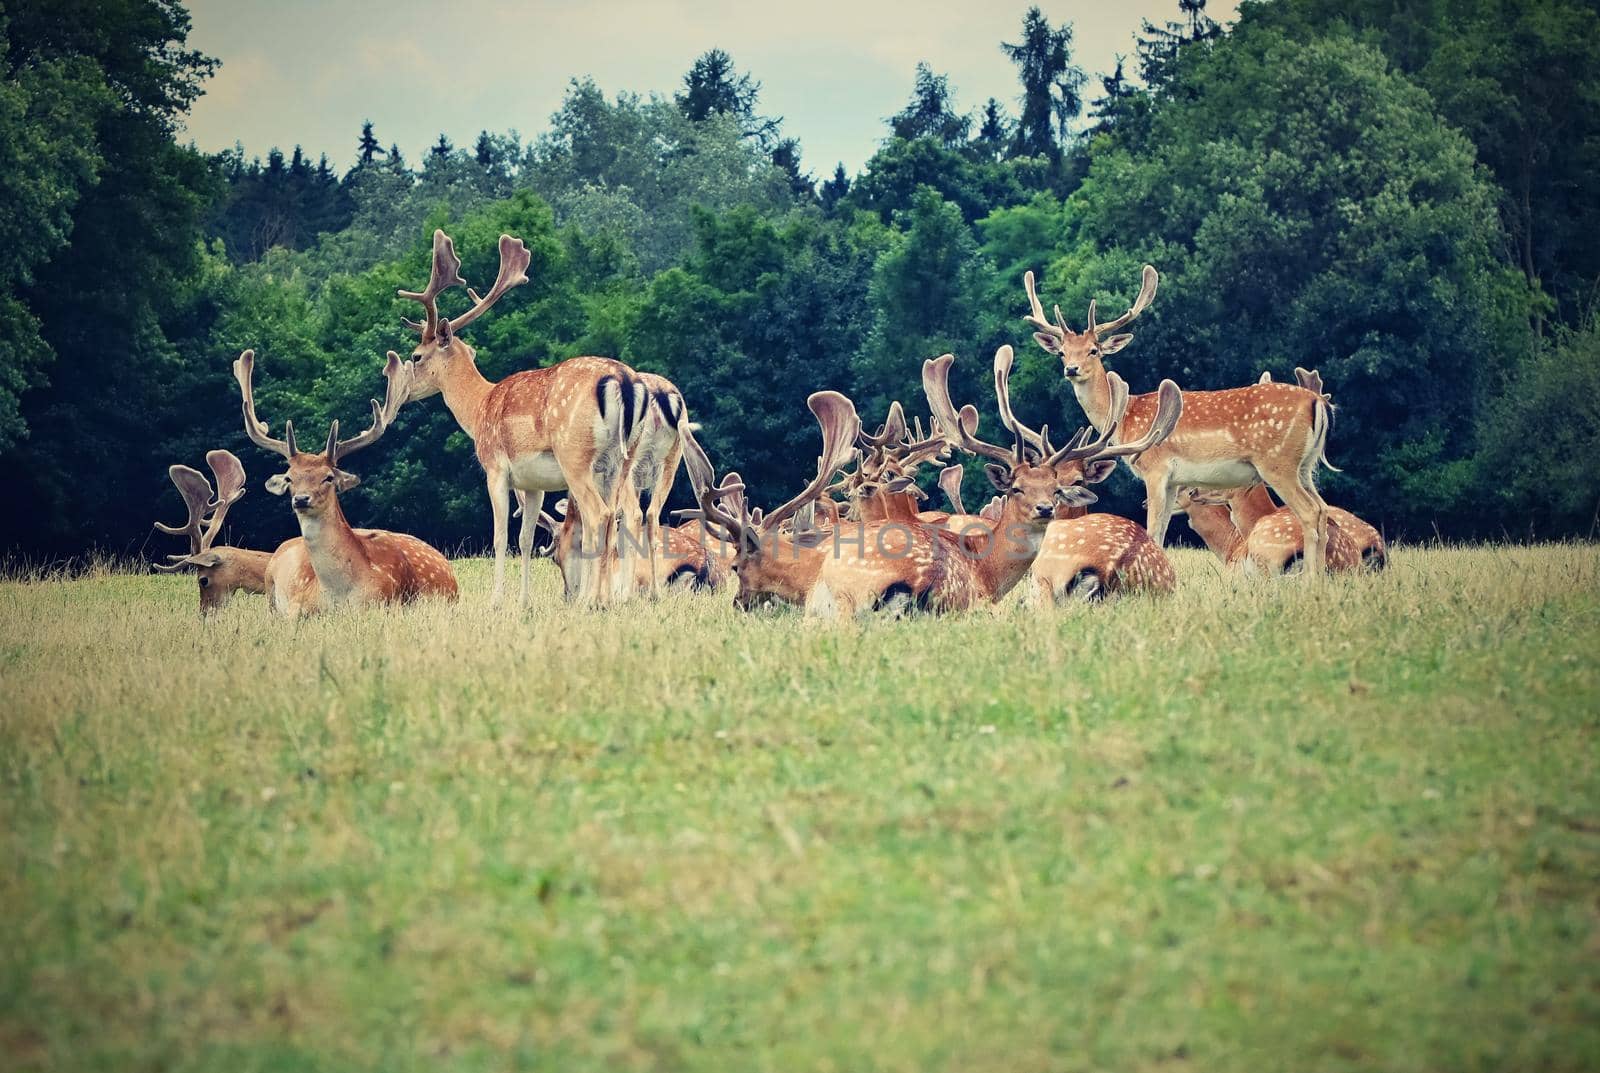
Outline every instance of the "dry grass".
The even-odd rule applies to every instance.
[[[790,615],[744,617],[711,597],[679,596],[609,614],[568,613],[546,566],[531,611],[489,611],[485,562],[463,562],[464,602],[281,622],[248,597],[202,625],[191,580],[114,574],[0,582],[0,812],[8,866],[0,873],[0,1054],[7,1069],[873,1069],[1593,1069],[1600,1055],[1600,789],[1596,776],[1600,689],[1600,555],[1592,544],[1554,547],[1400,550],[1388,575],[1311,588],[1227,578],[1199,553],[1179,553],[1179,595],[1091,609],[821,625]]]

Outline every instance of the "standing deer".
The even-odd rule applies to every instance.
[[[184,499],[188,514],[187,522],[179,527],[156,522],[155,528],[170,535],[187,535],[191,547],[187,555],[168,554],[168,564],[152,564],[157,571],[169,573],[193,567],[196,573],[202,615],[220,609],[236,591],[265,593],[265,572],[270,556],[269,552],[214,545],[230,506],[245,494],[245,471],[239,459],[227,450],[208,451],[206,461],[216,479],[216,491],[199,471],[184,465],[171,465],[168,474]]]
[[[358,486],[360,479],[339,466],[352,454],[376,442],[388,428],[407,396],[408,367],[391,350],[384,372],[388,384],[384,403],[372,399],[373,423],[367,430],[348,440],[338,439],[339,422],[332,422],[323,451],[314,454],[299,452],[291,422],[285,422],[285,439],[271,439],[267,425],[257,418],[253,398],[253,351],[246,350],[234,364],[234,373],[241,390],[245,430],[252,443],[287,460],[289,472],[270,477],[265,488],[274,495],[288,494],[303,536],[286,541],[272,554],[265,571],[267,594],[274,610],[294,617],[341,605],[405,602],[424,596],[458,597],[457,583],[447,558],[415,536],[378,530],[353,530],[340,508],[338,494]]]
[[[544,493],[567,489],[579,520],[580,554],[571,557],[566,572],[566,598],[581,603],[606,603],[623,588],[610,579],[621,498],[631,490],[626,464],[648,402],[645,386],[626,364],[603,357],[574,357],[550,367],[515,373],[498,382],[489,382],[476,367],[476,351],[458,335],[508,291],[524,283],[531,256],[524,243],[506,234],[499,238],[500,265],[495,283],[486,296],[468,289],[472,307],[453,319],[438,314],[437,297],[453,286],[465,286],[452,242],[441,229],[434,231],[431,279],[423,291],[397,293],[424,306],[425,321],[404,323],[422,336],[411,357],[411,401],[441,393],[444,403],[473,442],[485,475],[493,514],[495,562],[491,604],[499,604],[503,594],[512,489],[526,492],[519,541],[522,563],[521,601],[527,602],[530,562]]]
[[[1163,544],[1179,486],[1238,488],[1260,481],[1270,486],[1288,506],[1308,534],[1306,551],[1311,575],[1324,571],[1328,508],[1315,487],[1315,467],[1325,461],[1326,440],[1331,419],[1331,406],[1319,393],[1291,384],[1262,383],[1236,389],[1186,392],[1182,421],[1165,442],[1130,464],[1145,482],[1148,534],[1157,545]],[[1103,359],[1123,349],[1133,338],[1131,334],[1113,334],[1136,318],[1152,301],[1159,280],[1155,268],[1145,265],[1139,297],[1125,313],[1103,326],[1096,321],[1096,302],[1090,300],[1086,330],[1078,334],[1069,329],[1057,305],[1053,324],[1045,315],[1031,271],[1024,276],[1031,312],[1025,319],[1036,329],[1034,338],[1043,349],[1061,358],[1064,373],[1090,422],[1103,431],[1109,418],[1110,387]],[[1140,436],[1156,404],[1155,395],[1145,394],[1131,398],[1122,436]]]

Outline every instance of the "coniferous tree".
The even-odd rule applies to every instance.
[[[1081,89],[1086,77],[1082,69],[1072,63],[1071,48],[1073,33],[1070,23],[1054,29],[1038,7],[1031,7],[1024,17],[1021,40],[1017,44],[1002,43],[1002,50],[1017,65],[1023,90],[1021,115],[1013,143],[1013,156],[1043,156],[1053,161],[1060,160],[1060,142],[1065,140],[1069,124],[1082,110]]]
[[[360,139],[358,143],[359,163],[363,165],[369,165],[373,163],[376,156],[381,155],[385,152],[376,138],[374,132],[374,125],[372,121],[368,120],[363,123]]]
[[[788,178],[791,191],[798,199],[809,200],[815,196],[815,182],[810,175],[803,172],[801,166],[801,151],[799,141],[793,138],[782,138],[769,154],[773,165],[781,170]]]
[[[437,141],[431,149],[431,155],[436,158],[444,159],[448,159],[453,151],[453,147],[444,133],[441,132]]]
[[[747,73],[738,74],[731,56],[723,50],[714,48],[699,56],[683,79],[684,89],[673,97],[681,113],[691,121],[702,122],[713,116],[731,116],[739,120],[746,136],[755,138],[765,146],[775,136],[782,119],[757,116],[756,110],[761,84]]]
[[[848,194],[850,187],[850,181],[841,162],[836,165],[833,177],[822,184],[819,190],[819,197],[824,210],[831,213],[837,204]]]
[[[474,158],[479,165],[485,168],[492,168],[497,162],[497,156],[493,141],[487,131],[480,132],[474,150]]]
[[[930,138],[945,147],[954,147],[964,142],[971,124],[970,118],[956,113],[953,109],[947,76],[934,74],[928,63],[917,63],[913,95],[907,106],[888,121],[895,137],[911,140],[923,137]]]
[[[1142,21],[1140,34],[1136,43],[1141,78],[1152,92],[1161,92],[1173,78],[1179,54],[1183,47],[1193,42],[1211,40],[1221,35],[1221,29],[1218,23],[1205,14],[1207,0],[1177,0],[1181,19],[1158,26],[1147,19]]]
[[[1108,75],[1102,75],[1100,79],[1103,95],[1091,103],[1090,116],[1096,121],[1091,130],[1092,134],[1108,133],[1118,128],[1130,113],[1139,94],[1138,89],[1127,81],[1124,71],[1125,58],[1118,54],[1114,71]]]
[[[999,101],[991,96],[985,104],[978,132],[971,144],[978,156],[985,160],[992,161],[1000,159],[1004,153],[1010,137],[1009,130],[1010,124]]]

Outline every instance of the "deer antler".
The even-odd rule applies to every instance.
[[[216,493],[202,474],[189,466],[177,465],[169,466],[169,474],[184,500],[188,511],[188,521],[179,527],[157,522],[153,524],[159,531],[172,535],[188,535],[191,549],[187,555],[168,554],[168,564],[151,564],[161,572],[174,572],[190,564],[195,558],[210,550],[221,529],[227,510],[245,493],[245,472],[238,458],[228,451],[219,449],[208,452],[207,462],[216,479]]]
[[[271,439],[267,424],[257,419],[253,397],[253,378],[254,350],[244,350],[233,366],[233,372],[241,390],[243,415],[246,434],[252,442],[263,449],[280,455],[287,459],[292,458],[296,452],[292,426],[286,422],[286,435],[284,440]]]
[[[858,438],[861,445],[881,448],[890,446],[904,439],[908,433],[903,409],[897,400],[891,403],[886,422],[881,426],[876,434],[868,434],[863,429]]]
[[[460,315],[448,321],[452,333],[458,332],[478,318],[497,302],[508,291],[528,282],[526,271],[531,262],[531,254],[523,241],[503,233],[499,239],[499,267],[495,282],[488,294],[481,297],[469,287],[468,294],[474,305]]]
[[[466,286],[465,280],[459,274],[460,262],[455,253],[452,240],[440,229],[434,231],[431,274],[429,283],[423,291],[417,292],[402,290],[396,291],[399,297],[416,301],[422,304],[426,312],[426,321],[422,323],[403,318],[403,323],[410,328],[421,333],[425,342],[435,338],[438,324],[437,296],[453,286]]]
[[[1064,324],[1052,323],[1046,316],[1045,311],[1037,295],[1034,273],[1030,270],[1025,273],[1024,280],[1025,288],[1030,304],[1030,312],[1024,319],[1033,326],[1036,330],[1064,340],[1067,333]]]
[[[1113,445],[1111,441],[1124,416],[1128,403],[1128,386],[1116,373],[1107,373],[1111,391],[1108,421],[1099,438],[1089,440],[1089,430],[1083,430],[1064,447],[1046,459],[1046,464],[1055,465],[1074,460],[1095,461],[1101,459],[1139,455],[1167,439],[1177,424],[1182,412],[1182,393],[1171,379],[1161,381],[1157,394],[1157,410],[1146,433],[1136,440]]]
[[[1087,331],[1099,337],[1116,331],[1132,321],[1149,305],[1154,298],[1159,280],[1159,275],[1152,265],[1146,264],[1142,270],[1141,289],[1133,305],[1123,314],[1105,325],[1096,325],[1096,305],[1094,301],[1090,301]]]
[[[373,419],[371,426],[353,438],[341,441],[337,439],[338,421],[332,423],[326,450],[331,464],[337,465],[340,459],[371,445],[383,436],[407,398],[410,372],[410,366],[403,362],[394,351],[388,351],[384,373],[387,383],[385,399],[381,405],[377,399],[371,400]]]
[[[1326,398],[1323,381],[1320,372],[1299,367],[1294,369],[1297,383],[1302,387]]]
[[[950,398],[948,383],[949,370],[955,359],[952,354],[944,354],[938,358],[925,360],[922,375],[924,390],[932,412],[934,423],[951,446],[1010,465],[1021,459],[1016,452],[976,439],[978,417],[976,409],[968,405],[958,414]]]
[[[1044,430],[1036,431],[1028,428],[1014,415],[1009,396],[1009,376],[1013,366],[1014,356],[1013,348],[1009,345],[1004,345],[996,350],[994,361],[994,373],[995,387],[1002,424],[1016,436],[1020,437],[1026,446],[1033,449],[1037,456],[1042,457],[1049,453]]]
[[[938,479],[938,484],[948,499],[955,514],[966,515],[961,493],[961,485],[964,474],[964,467],[960,464],[954,464],[944,468],[940,473]]]
[[[855,453],[855,444],[860,431],[860,422],[853,403],[849,398],[836,391],[821,391],[812,394],[806,402],[821,426],[823,444],[816,475],[801,492],[779,507],[767,513],[761,522],[763,529],[772,529],[801,507],[819,496],[838,470],[849,464]]]

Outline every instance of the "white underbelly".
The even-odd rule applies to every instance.
[[[1236,460],[1207,461],[1174,459],[1171,466],[1171,480],[1174,485],[1213,488],[1236,488],[1254,483],[1260,479],[1255,468],[1248,463]]]
[[[526,491],[556,491],[565,489],[569,486],[553,452],[543,451],[522,456],[512,460],[510,467],[512,487]]]

